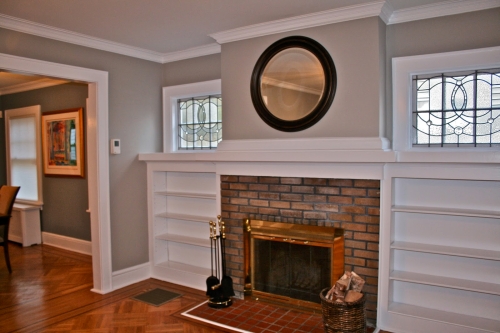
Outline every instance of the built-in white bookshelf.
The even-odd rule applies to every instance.
[[[216,220],[217,213],[216,196],[217,185],[215,172],[205,165],[196,166],[186,170],[166,163],[148,165],[149,226],[150,242],[150,258],[152,277],[162,280],[202,290],[206,287],[206,278],[211,275],[209,220]]]
[[[389,177],[385,181],[387,198],[385,202],[390,232],[385,242],[390,246],[387,252],[388,264],[383,266],[380,275],[389,277],[386,281],[381,281],[381,291],[386,300],[379,316],[384,327],[399,332],[500,332],[500,180],[474,176],[473,170],[462,169],[458,177],[456,170],[450,170],[449,179],[443,178],[440,167],[436,166],[435,170],[439,177],[433,177],[432,169],[413,167],[405,172],[404,168],[394,167],[395,172],[388,172]]]

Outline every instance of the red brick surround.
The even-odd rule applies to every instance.
[[[242,221],[246,218],[280,222],[336,227],[345,229],[345,270],[355,272],[365,279],[366,283],[363,290],[367,296],[366,307],[369,321],[376,321],[378,278],[380,192],[380,180],[304,178],[239,176],[222,176],[221,178],[221,215],[227,226],[226,256],[228,273],[233,279],[234,289],[238,296],[243,297],[243,232]]]

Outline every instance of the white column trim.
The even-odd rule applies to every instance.
[[[64,79],[81,81],[89,83],[89,108],[87,112],[87,131],[89,206],[91,214],[92,253],[94,292],[105,293],[112,291],[112,282],[110,219],[109,184],[109,158],[107,150],[108,144],[108,72],[26,58],[0,53],[0,68],[17,72],[41,75]]]

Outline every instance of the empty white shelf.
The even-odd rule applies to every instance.
[[[202,216],[183,214],[173,213],[163,212],[165,213],[161,213],[155,214],[155,216],[180,220],[195,222],[207,223],[207,226],[210,220],[215,220],[215,218],[214,217]]]
[[[212,193],[206,193],[188,192],[168,191],[156,191],[155,194],[157,194],[167,196],[193,198],[212,199],[216,200],[216,194]]]
[[[187,273],[194,274],[201,276],[205,278],[209,276],[213,274],[212,273],[210,269],[208,269],[196,266],[188,265],[188,264],[171,261],[160,263],[157,266],[169,269]]]
[[[439,254],[457,256],[475,258],[500,261],[500,251],[478,249],[446,246],[417,243],[406,242],[396,241],[391,244],[391,249],[397,249],[401,250],[421,252]]]
[[[207,239],[203,239],[192,237],[180,235],[178,235],[166,233],[167,234],[162,234],[155,237],[156,239],[169,241],[179,243],[192,245],[204,247],[210,247],[210,240],[207,236]]]
[[[491,319],[467,315],[443,311],[400,303],[392,302],[389,306],[388,311],[399,314],[413,317],[422,318],[445,323],[453,325],[467,327],[482,330],[488,332],[499,332],[500,326],[500,321]]]
[[[409,206],[395,205],[391,208],[393,212],[406,212],[410,213],[433,214],[441,215],[462,216],[476,217],[491,218],[500,218],[500,211],[475,210],[467,209],[445,208],[430,207],[418,206]]]
[[[438,286],[450,288],[498,295],[500,295],[500,284],[454,278],[431,275],[411,272],[399,271],[392,271],[390,275],[390,279],[408,282]]]

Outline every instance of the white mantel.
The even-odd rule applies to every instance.
[[[211,151],[180,151],[173,153],[161,153],[139,154],[139,159],[145,161],[169,161],[230,162],[284,162],[313,163],[317,162],[344,163],[348,162],[377,163],[392,162],[396,161],[394,152],[390,150],[390,141],[384,138],[311,138],[309,139],[284,139],[262,140],[223,140],[219,145],[217,150]]]
[[[344,137],[342,138],[326,138],[254,140],[223,140],[219,145],[218,149],[213,151],[180,151],[172,153],[145,153],[139,154],[139,160],[151,162],[237,162],[316,163],[437,163],[494,164],[500,163],[500,149],[465,149],[460,150],[445,148],[430,152],[424,149],[413,149],[409,151],[398,151],[392,150],[390,141],[386,138],[370,137],[372,138]]]

